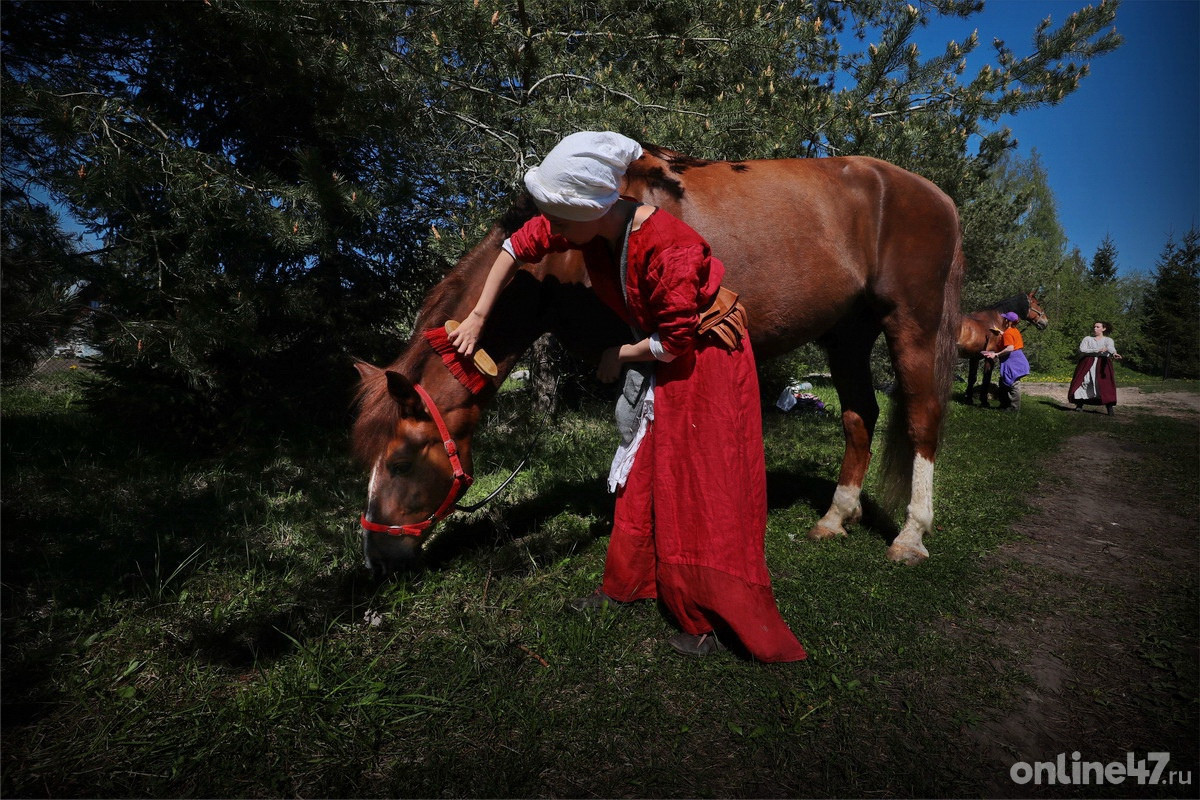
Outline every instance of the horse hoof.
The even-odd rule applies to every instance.
[[[818,524],[811,529],[807,535],[808,539],[812,541],[821,541],[848,535],[844,528],[835,529],[831,529]]]
[[[905,544],[895,543],[887,550],[887,557],[889,561],[904,564],[910,566],[914,566],[923,562],[928,558],[929,554],[926,548],[922,545],[913,546]]]

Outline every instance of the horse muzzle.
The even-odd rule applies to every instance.
[[[364,528],[363,535],[363,545],[364,565],[376,577],[385,577],[394,572],[412,568],[420,562],[422,551],[422,539],[416,536],[391,536],[372,533]]]

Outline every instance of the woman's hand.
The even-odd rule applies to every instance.
[[[609,383],[616,381],[620,376],[622,366],[620,357],[621,346],[607,348],[602,354],[599,366],[596,373],[597,378],[602,382]]]
[[[460,354],[467,356],[473,355],[482,332],[485,320],[483,316],[472,311],[456,330],[448,334],[448,339]]]

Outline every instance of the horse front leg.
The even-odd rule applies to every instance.
[[[968,405],[973,405],[974,401],[973,395],[978,375],[979,361],[979,357],[970,357],[968,360],[968,372],[967,385],[965,397]],[[986,405],[986,392],[983,397]]]
[[[879,411],[872,383],[869,364],[869,355],[873,338],[865,344],[852,345],[832,343],[827,346],[828,358],[832,376],[842,410],[842,423],[846,446],[837,485],[829,509],[808,533],[808,538],[815,541],[848,535],[844,525],[858,522],[862,516],[861,494],[863,482],[871,460],[871,444]]]
[[[990,408],[991,382],[994,363],[992,359],[984,359],[981,368],[980,401],[980,407],[985,408]]]

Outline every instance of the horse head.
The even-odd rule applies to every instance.
[[[1028,310],[1025,317],[1027,321],[1033,323],[1039,330],[1043,330],[1047,328],[1049,324],[1048,318],[1035,296],[1034,292],[1027,293],[1028,306]]]
[[[519,270],[497,300],[479,345],[494,358],[498,373],[485,380],[450,365],[457,358],[431,337],[449,319],[463,320],[474,306],[505,235],[532,212],[519,205],[464,257],[426,296],[407,347],[391,366],[382,369],[362,362],[356,364],[361,379],[357,394],[358,415],[353,430],[354,455],[369,474],[367,507],[361,519],[367,565],[383,575],[418,562],[425,536],[433,526],[451,512],[471,481],[471,439],[484,409],[517,360],[543,332],[551,331],[575,354],[595,362],[605,347],[626,341],[629,328],[588,289],[582,259],[577,252],[555,254]]]
[[[468,392],[451,378],[434,373],[415,382],[394,365],[385,370],[359,361],[356,365],[361,378],[358,395],[359,411],[353,433],[355,457],[370,474],[366,509],[361,518],[365,564],[376,574],[384,575],[418,561],[425,534],[450,511],[471,482],[471,438],[481,411]]]

